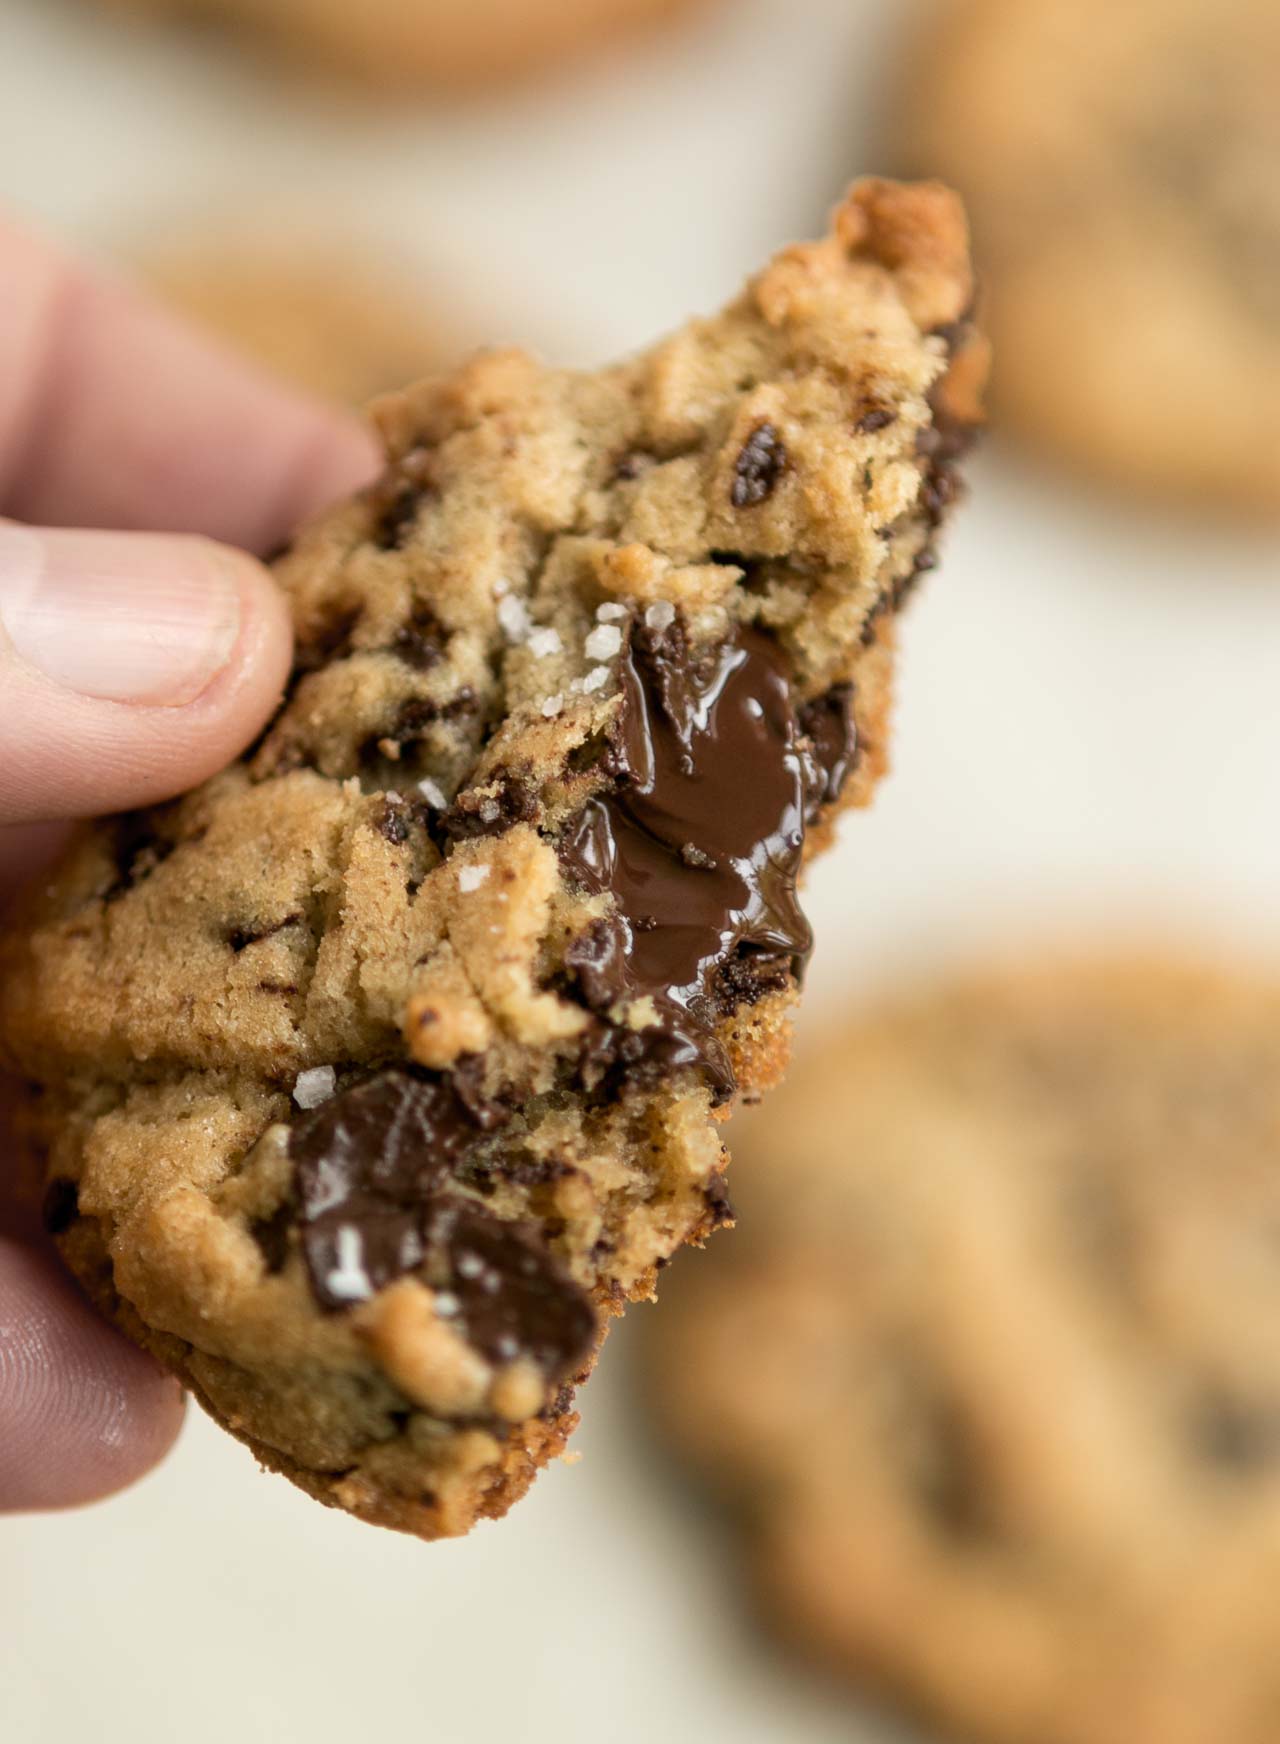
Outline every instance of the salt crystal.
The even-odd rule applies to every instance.
[[[351,1226],[339,1226],[336,1232],[337,1267],[329,1271],[325,1280],[328,1293],[338,1300],[352,1302],[368,1300],[373,1293],[368,1276],[361,1262],[362,1246],[360,1235]]]
[[[442,789],[436,781],[429,777],[424,777],[418,784],[418,790],[427,803],[436,809],[445,809],[448,802]]]
[[[564,706],[564,698],[563,693],[557,693],[546,698],[541,705],[541,714],[548,719],[556,718],[562,711]]]
[[[666,630],[674,621],[676,614],[674,605],[668,601],[658,601],[648,606],[643,617],[647,628],[659,632]]]
[[[600,661],[606,660],[617,654],[622,645],[622,631],[615,625],[606,625],[602,624],[588,635],[584,644],[584,651],[589,659]]]
[[[561,652],[562,642],[558,632],[552,627],[538,627],[529,634],[527,644],[530,651],[535,657],[542,658]]]
[[[530,621],[527,608],[523,600],[514,594],[504,593],[499,600],[497,608],[498,621],[505,635],[511,642],[516,643],[523,641],[529,633]]]
[[[326,1065],[305,1070],[298,1075],[293,1092],[294,1100],[301,1109],[308,1111],[319,1106],[333,1095],[336,1087],[336,1074],[333,1066]]]
[[[602,666],[597,666],[590,671],[582,683],[582,690],[588,694],[593,693],[603,687],[608,681],[610,677],[609,668]]]
[[[620,604],[606,602],[597,608],[596,617],[599,622],[619,622],[627,617],[627,608]]]
[[[459,890],[463,893],[470,893],[480,888],[489,877],[490,868],[487,864],[462,866],[458,875]]]
[[[460,1308],[460,1301],[457,1295],[447,1291],[436,1291],[434,1298],[434,1305],[438,1314],[444,1317],[450,1317],[456,1315]]]

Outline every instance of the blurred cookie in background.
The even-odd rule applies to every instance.
[[[445,367],[464,349],[457,331],[416,286],[411,272],[371,263],[368,247],[344,248],[312,238],[217,229],[135,253],[135,266],[143,280],[175,310],[213,332],[274,373],[319,396],[355,406]]]
[[[181,16],[204,22],[247,27],[270,47],[374,86],[469,90],[534,74],[574,58],[638,27],[657,23],[712,0],[97,0],[111,11],[139,16]]]
[[[973,217],[998,366],[997,417],[1083,468],[1142,491],[1280,518],[1280,8],[1270,0],[931,0],[909,38],[901,154],[914,170],[942,176],[965,193]]]
[[[744,1521],[760,1604],[794,1644],[846,1675],[987,1744],[1273,1744],[1280,1735],[1280,1093],[1280,987],[1169,964],[1050,965],[950,988],[858,1023],[797,1062],[785,1090],[737,1132],[731,1176],[740,1222],[687,1277],[668,1279],[648,1347],[650,1392],[669,1436]]]

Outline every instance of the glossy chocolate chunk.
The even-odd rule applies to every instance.
[[[613,758],[618,788],[590,802],[561,843],[561,859],[570,875],[591,891],[611,891],[616,911],[575,941],[566,959],[589,1006],[604,1014],[619,1002],[650,998],[659,1023],[629,1036],[633,1051],[659,1047],[664,1070],[698,1064],[722,1096],[734,1087],[730,1064],[714,1029],[724,1009],[716,999],[716,973],[735,960],[758,985],[775,985],[803,967],[812,937],[795,895],[807,818],[847,772],[852,750],[846,700],[820,716],[820,756],[815,758],[801,732],[780,650],[755,629],[738,632],[701,663],[693,661],[679,622],[662,632],[635,629],[621,663],[623,706]]]
[[[302,1250],[313,1293],[323,1309],[336,1310],[364,1301],[412,1270],[452,1301],[451,1314],[464,1337],[494,1363],[529,1356],[549,1375],[559,1379],[581,1364],[595,1336],[596,1322],[590,1303],[531,1227],[503,1222],[456,1191],[457,1171],[477,1149],[490,1148],[507,1115],[497,1105],[461,1096],[449,1080],[390,1070],[341,1092],[297,1122],[290,1133]]]

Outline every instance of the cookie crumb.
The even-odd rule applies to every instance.
[[[319,1106],[334,1094],[336,1087],[336,1074],[333,1066],[327,1065],[305,1070],[299,1074],[294,1087],[293,1098],[298,1107],[306,1112]]]

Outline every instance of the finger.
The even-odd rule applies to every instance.
[[[0,1237],[0,1511],[56,1508],[94,1500],[132,1483],[161,1458],[173,1442],[181,1423],[184,1404],[177,1384],[92,1312],[51,1259]]]
[[[307,515],[367,481],[376,467],[372,439],[360,422],[293,393],[121,283],[92,272],[48,243],[0,220],[0,509],[23,519],[48,524],[196,532],[261,553],[277,547]]]
[[[0,825],[98,813],[150,803],[194,785],[230,761],[256,734],[280,698],[290,662],[291,632],[286,606],[265,569],[243,554],[198,538],[38,529],[0,521]]]

